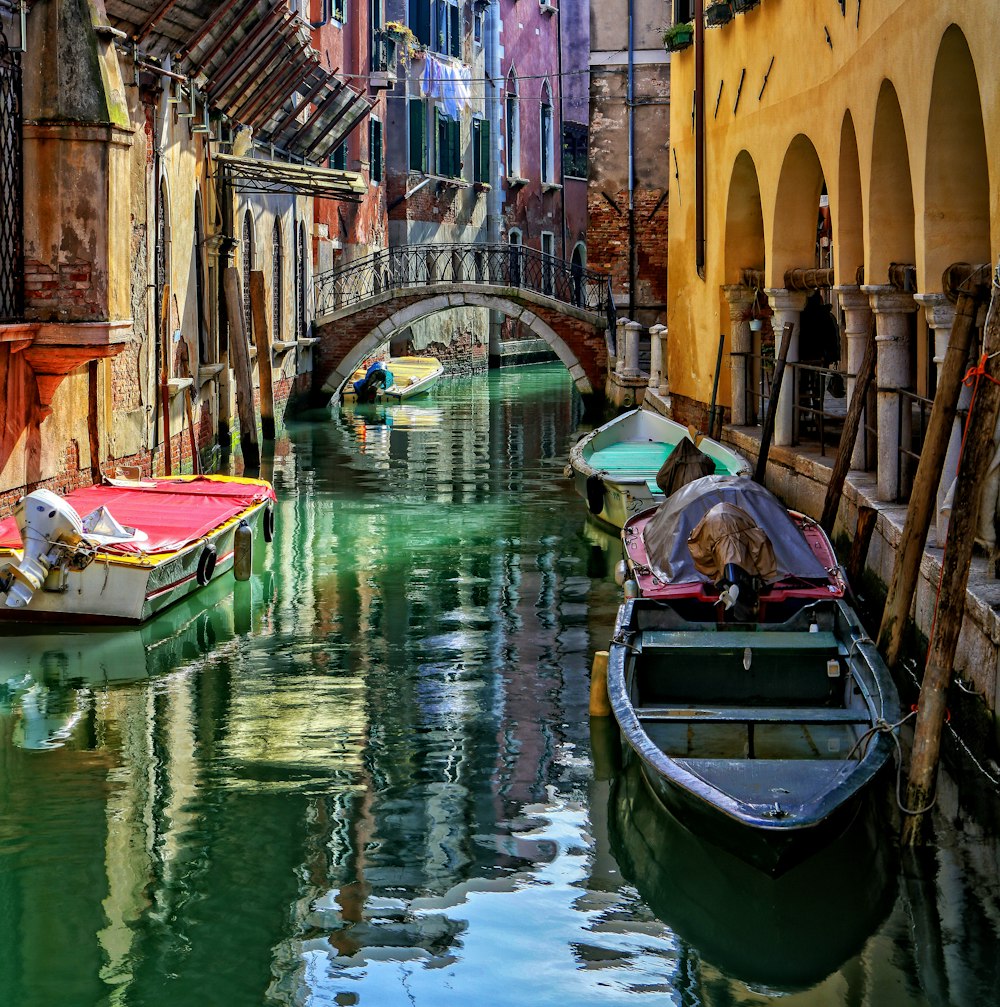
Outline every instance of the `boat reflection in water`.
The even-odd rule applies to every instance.
[[[273,576],[267,571],[235,585],[227,578],[216,581],[137,628],[111,628],[21,629],[17,634],[5,629],[0,635],[3,664],[0,674],[0,711],[15,715],[12,740],[20,749],[49,749],[63,746],[90,709],[94,693],[188,668],[196,660],[229,644],[250,629],[252,615],[273,592]]]
[[[821,982],[856,954],[890,912],[896,896],[895,854],[885,828],[877,829],[878,812],[871,801],[864,801],[856,819],[841,836],[809,859],[774,879],[690,832],[662,806],[648,790],[635,759],[614,778],[609,805],[610,845],[624,876],[633,883],[651,910],[682,940],[697,950],[702,961],[749,985],[777,990],[805,989]]]

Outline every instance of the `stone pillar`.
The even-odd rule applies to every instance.
[[[943,293],[914,294],[914,300],[923,307],[928,326],[934,335],[934,362],[939,369],[943,364],[949,344],[955,316],[955,308]],[[956,415],[942,468],[941,477],[936,496],[936,544],[942,548],[947,534],[950,513],[942,510],[947,494],[957,474],[962,434],[962,419]],[[967,409],[971,401],[971,389],[963,385],[958,400],[958,409]]]
[[[642,326],[640,322],[627,320],[625,324],[625,355],[624,366],[621,373],[623,378],[635,378],[640,376],[639,361],[639,343]]]
[[[903,417],[899,392],[908,387],[910,373],[909,360],[910,348],[908,315],[917,310],[913,295],[887,285],[866,285],[861,288],[870,296],[871,305],[876,317],[876,336],[877,356],[876,365],[878,442],[877,447],[877,498],[881,501],[896,501],[899,489],[899,458],[898,445]]]
[[[665,387],[666,381],[665,373],[666,369],[665,341],[663,337],[667,331],[665,326],[661,324],[655,324],[649,330],[651,345],[651,362],[648,388],[657,394],[661,394],[661,387]]]
[[[786,364],[797,362],[801,323],[800,316],[807,299],[807,292],[793,291],[782,288],[774,288],[765,291],[773,312],[772,325],[775,337],[775,360],[779,355],[785,326],[791,322],[793,326],[789,340]],[[794,371],[787,369],[783,378],[775,424],[773,441],[776,446],[790,446],[794,441],[794,404],[797,391]]]
[[[626,327],[630,319],[623,317],[618,317],[616,321],[615,346],[616,357],[615,362],[615,373],[621,375],[624,373],[626,349]]]
[[[661,330],[658,335],[658,340],[661,346],[661,369],[660,380],[658,391],[661,397],[666,397],[669,393],[669,366],[668,343],[668,328],[665,326],[658,326]]]
[[[834,287],[840,306],[844,310],[846,343],[847,399],[848,409],[853,398],[856,384],[856,376],[861,367],[870,328],[872,311],[869,297],[857,284]],[[866,416],[863,412],[854,446],[850,464],[851,468],[863,470],[865,465]]]
[[[752,350],[752,337],[748,315],[755,301],[756,292],[743,284],[723,285],[723,289],[730,308],[731,335],[730,344],[732,348],[730,354],[731,376],[731,421],[733,426],[746,426],[750,412],[747,407],[749,361]]]

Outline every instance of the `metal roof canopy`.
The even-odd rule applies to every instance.
[[[220,172],[225,178],[233,182],[238,190],[280,194],[297,194],[329,197],[345,201],[357,202],[368,189],[360,173],[270,160],[219,154],[212,159],[218,164]]]
[[[373,101],[322,66],[320,54],[312,48],[308,24],[288,8],[286,0],[105,0],[111,23],[123,31],[149,56],[162,60],[170,59],[174,70],[186,72],[207,94],[210,107],[239,123],[252,126],[257,137],[296,156],[320,164],[371,111]]]

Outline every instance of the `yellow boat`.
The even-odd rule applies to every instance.
[[[424,357],[405,356],[386,358],[358,368],[344,387],[342,397],[344,401],[403,401],[428,392],[444,372],[443,366],[437,358],[429,356]]]

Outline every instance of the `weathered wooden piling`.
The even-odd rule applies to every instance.
[[[241,430],[241,446],[245,468],[256,469],[260,462],[256,418],[253,400],[253,383],[247,336],[244,327],[242,292],[239,271],[234,267],[228,267],[225,272],[224,281],[229,328],[229,350],[236,383],[238,412]]]
[[[271,337],[266,308],[264,272],[253,269],[250,273],[250,297],[254,336],[256,346],[261,408],[261,426],[262,438],[267,441],[275,438],[273,382],[271,355]]]
[[[608,692],[607,674],[609,651],[596,651],[594,657],[591,675],[589,711],[591,717],[608,717],[612,713]]]

